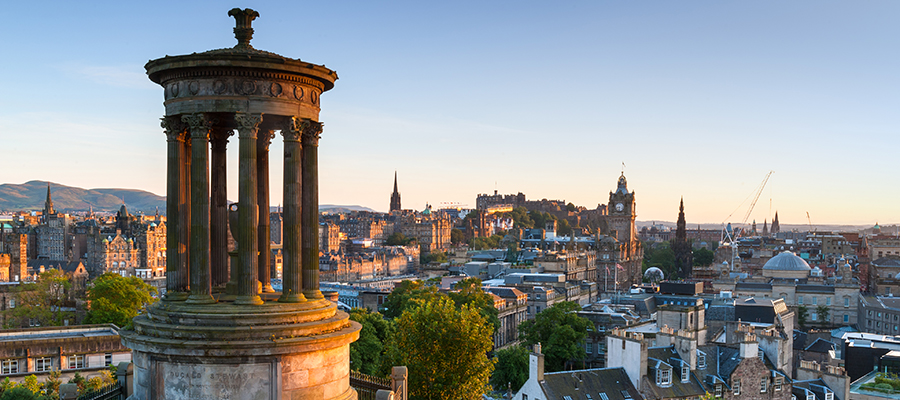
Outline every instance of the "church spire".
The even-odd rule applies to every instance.
[[[395,170],[395,174],[393,190],[391,197],[390,206],[390,212],[397,211],[401,211],[401,201],[400,194],[398,190],[397,176],[397,172]]]
[[[675,265],[677,269],[679,277],[683,279],[690,279],[692,276],[692,265],[693,261],[692,254],[692,245],[687,239],[686,226],[686,222],[684,213],[683,196],[680,202],[675,238],[670,244],[675,256]]]
[[[780,227],[778,215],[778,212],[776,211],[771,228],[771,232],[773,235],[779,233],[780,231]]]
[[[44,213],[43,213],[45,217],[56,213],[54,209],[52,200],[51,195],[50,183],[48,181],[47,186],[47,191],[44,210]]]

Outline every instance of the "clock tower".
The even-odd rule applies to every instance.
[[[610,192],[608,208],[608,225],[612,235],[614,230],[614,235],[617,240],[623,243],[629,243],[637,239],[637,235],[635,225],[636,212],[635,207],[634,192],[629,192],[627,188],[627,182],[624,173],[618,179],[618,185],[615,192]]]

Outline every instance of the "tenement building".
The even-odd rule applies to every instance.
[[[167,140],[167,192],[166,295],[134,320],[134,330],[121,332],[122,342],[133,350],[135,399],[356,399],[356,391],[349,386],[349,344],[359,337],[360,324],[352,321],[319,291],[318,145],[324,126],[318,121],[321,95],[333,87],[338,75],[326,67],[256,49],[250,43],[253,33],[251,22],[260,15],[252,9],[232,9],[227,14],[235,18],[236,47],[155,59],[145,65],[149,79],[163,88],[165,113],[161,124]],[[283,292],[273,292],[270,258],[269,145],[278,132],[283,142],[283,189]],[[227,204],[227,146],[231,140],[238,148],[238,203]],[[236,243],[236,251],[228,253],[229,229]]]

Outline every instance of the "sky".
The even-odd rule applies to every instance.
[[[0,34],[5,43],[0,63],[0,184],[42,180],[86,188],[137,188],[164,195],[166,143],[158,121],[164,113],[162,88],[147,80],[143,64],[152,59],[234,46],[233,19],[226,12],[235,5],[259,11],[252,46],[335,69],[340,77],[333,90],[322,94],[320,119],[325,125],[319,149],[320,204],[362,205],[386,212],[396,170],[404,209],[455,203],[473,208],[478,193],[524,193],[528,199],[560,199],[590,208],[606,202],[623,170],[636,197],[638,219],[675,221],[682,196],[689,224],[770,220],[777,210],[781,223],[824,223],[872,225],[900,222],[900,174],[895,156],[900,145],[900,1],[726,1],[449,1],[247,1],[241,2],[13,2],[5,5]],[[272,205],[281,204],[281,159],[271,156]],[[236,199],[237,145],[229,148],[229,198]],[[774,171],[749,216],[749,206],[768,171]],[[272,155],[282,154],[280,139],[273,140]]]

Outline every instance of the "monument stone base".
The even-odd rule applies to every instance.
[[[192,305],[181,302],[161,302],[154,305],[148,314],[135,318],[133,331],[121,331],[123,343],[133,349],[134,377],[134,393],[130,400],[203,400],[207,399],[242,400],[357,399],[357,394],[349,385],[349,344],[358,338],[361,327],[327,299],[300,303],[285,303],[269,302],[255,306],[243,306],[224,303],[205,305]]]

